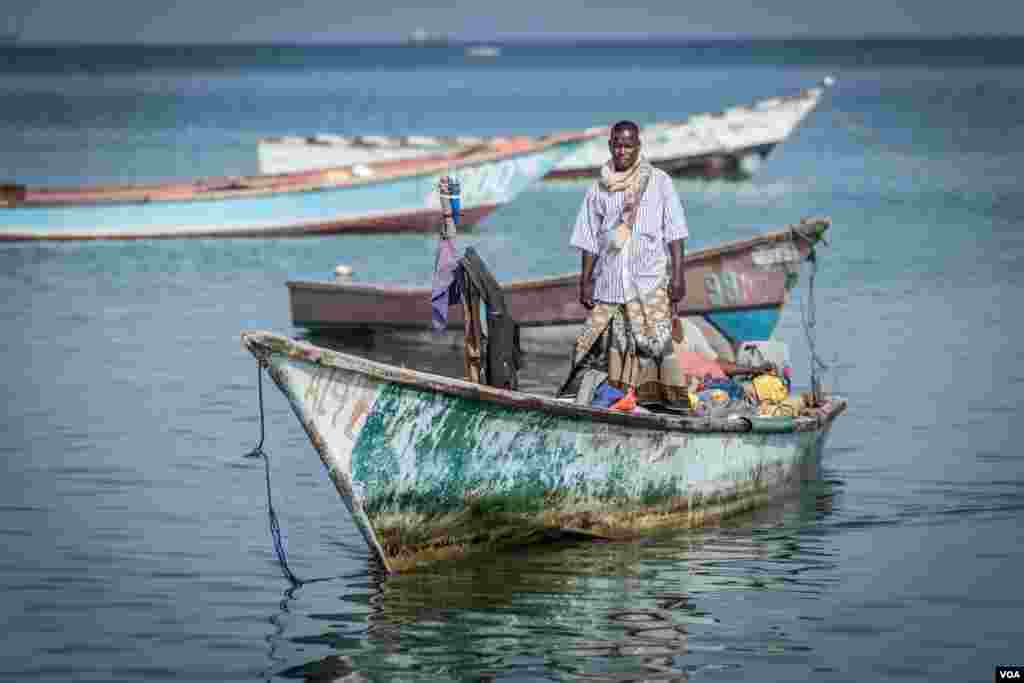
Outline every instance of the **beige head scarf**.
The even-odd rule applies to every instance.
[[[650,178],[652,167],[643,155],[639,155],[634,164],[629,168],[622,171],[616,171],[611,159],[601,167],[600,186],[607,191],[615,193],[620,192],[625,192],[623,210],[620,223],[616,226],[612,239],[611,245],[614,250],[622,249],[629,240],[636,215],[636,209]]]

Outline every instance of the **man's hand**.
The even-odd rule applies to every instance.
[[[593,298],[594,294],[594,283],[592,279],[583,277],[581,276],[579,283],[579,302],[588,310],[593,308],[594,304]]]
[[[674,311],[678,305],[685,297],[686,291],[686,287],[683,264],[684,260],[684,240],[681,239],[668,243],[668,249],[671,259],[671,274],[668,285],[668,290],[669,298]]]

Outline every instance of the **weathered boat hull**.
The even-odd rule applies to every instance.
[[[808,114],[816,108],[823,93],[822,88],[812,88],[790,97],[777,97],[759,101],[749,106],[737,106],[720,113],[695,115],[682,122],[664,122],[645,127],[642,132],[643,152],[652,164],[675,176],[691,176],[741,178],[751,176],[771,151],[785,140]],[[609,157],[606,140],[596,139],[561,160],[545,178],[572,178],[596,176]]]
[[[792,288],[797,284],[799,265],[830,225],[829,219],[806,219],[786,229],[764,233],[753,238],[691,252],[686,258],[687,295],[683,303],[685,313],[720,354],[727,356],[736,344],[771,337]],[[362,330],[437,341],[431,330],[430,287],[401,287],[379,286],[351,281],[318,281],[296,280],[287,283],[293,325],[326,335]],[[555,347],[565,350],[564,341],[574,338],[588,312],[578,303],[578,273],[509,283],[502,287],[510,312],[522,326],[521,335],[524,350],[538,352]],[[448,321],[455,340],[463,326],[461,308],[453,307]]]
[[[801,473],[818,455],[832,420],[846,408],[843,399],[831,398],[811,417],[757,420],[690,418],[653,414],[636,415],[579,406],[550,398],[506,391],[373,362],[262,332],[243,333],[243,344],[268,367],[270,376],[285,394],[374,555],[391,571],[407,570],[419,564],[551,539],[628,537],[663,526],[698,526],[751,508],[798,485]]]
[[[721,149],[705,153],[690,153],[680,152],[673,156],[664,156],[653,160],[652,165],[675,177],[684,178],[716,178],[739,180],[751,177],[779,142],[768,143],[737,148]],[[596,165],[583,164],[561,167],[557,167],[544,176],[544,180],[572,180],[595,178],[600,175],[600,163]]]
[[[261,237],[343,232],[423,232],[437,229],[437,182],[444,175],[458,176],[462,187],[462,225],[472,225],[545,174],[558,160],[582,143],[583,139],[567,137],[523,144],[511,151],[490,150],[459,157],[445,157],[405,162],[385,162],[367,167],[338,168],[302,174],[251,177],[222,182],[188,183],[142,187],[86,188],[64,190],[21,188],[0,205],[0,240],[66,240],[212,237]]]
[[[775,147],[787,139],[808,114],[816,108],[823,94],[823,88],[810,88],[792,96],[767,98],[748,105],[733,107],[719,113],[696,114],[682,121],[664,121],[645,126],[642,134],[644,154],[656,166],[675,176],[742,178],[751,176]],[[456,137],[396,136],[347,137],[335,135],[313,135],[308,137],[289,137],[267,138],[258,142],[258,154],[261,171],[267,173],[294,172],[385,159],[415,158],[441,152],[447,152],[485,140]],[[609,158],[606,129],[596,128],[586,132],[601,134],[561,160],[546,174],[545,179],[593,177]]]

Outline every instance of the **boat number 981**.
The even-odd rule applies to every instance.
[[[730,271],[724,271],[720,273],[709,273],[704,276],[704,283],[709,302],[712,306],[739,305],[749,302],[751,295],[751,287],[749,281],[743,275]]]

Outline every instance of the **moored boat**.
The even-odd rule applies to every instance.
[[[242,332],[242,342],[286,396],[373,555],[388,572],[412,569],[423,564],[553,540],[624,538],[667,526],[698,526],[747,510],[797,487],[809,463],[815,466],[830,425],[846,406],[844,399],[824,394],[812,363],[811,392],[792,400],[778,363],[744,364],[748,374],[759,374],[735,401],[701,391],[698,376],[687,378],[688,399],[666,395],[641,405],[595,401],[596,387],[570,389],[572,376],[551,396],[519,391],[519,327],[501,288],[473,248],[454,259],[459,184],[451,177],[440,180],[439,194],[443,217],[437,254],[435,285],[448,295],[430,298],[433,306],[464,309],[464,380],[387,364],[262,331]]]
[[[808,463],[815,463],[833,420],[847,407],[842,397],[824,396],[798,417],[699,417],[654,413],[626,413],[468,382],[377,362],[265,332],[243,332],[242,344],[258,359],[287,398],[373,555],[389,571],[403,571],[427,563],[556,539],[623,538],[669,526],[700,526],[756,506],[795,488]]]
[[[798,282],[800,265],[815,244],[822,240],[830,224],[829,218],[808,218],[794,225],[688,253],[685,267],[687,291],[682,313],[697,328],[720,355],[729,358],[734,347],[744,342],[770,338],[791,290]],[[324,334],[368,331],[438,341],[431,327],[430,286],[387,286],[347,279],[339,280],[292,280],[287,282],[293,326]],[[523,349],[530,352],[565,351],[586,317],[586,310],[578,303],[578,272],[563,275],[505,283],[501,286],[512,314],[520,324]],[[448,320],[449,339],[458,339],[463,325],[462,309],[453,308]]]
[[[644,126],[641,133],[644,153],[652,164],[674,176],[741,179],[752,176],[775,147],[787,139],[797,127],[817,106],[824,92],[823,87],[812,87],[793,95],[779,96],[757,100],[751,104],[731,107],[721,112],[695,114],[682,121],[660,121],[652,125]],[[609,157],[606,144],[595,141],[566,156],[545,178],[549,179],[591,177],[598,175],[601,166]]]
[[[732,107],[720,112],[695,114],[681,121],[660,121],[643,126],[642,135],[645,156],[656,166],[676,176],[690,176],[739,178],[751,176],[772,150],[786,139],[818,104],[824,92],[824,87],[812,87],[795,94],[761,99],[750,104]],[[258,153],[261,170],[266,173],[293,172],[384,159],[415,158],[486,141],[482,138],[413,135],[403,136],[351,136],[332,134],[317,134],[306,136],[269,137],[258,141]],[[601,165],[608,160],[607,128],[595,127],[584,132],[598,136],[558,162],[546,175],[547,179],[588,177],[596,175]],[[823,85],[830,85],[833,81],[827,78]]]
[[[312,171],[200,180],[151,185],[62,188],[33,187],[10,183],[0,186],[0,240],[69,240],[202,237],[261,237],[343,232],[423,232],[435,229],[438,178],[456,172],[463,186],[462,223],[470,226],[504,204],[552,168],[555,163],[589,139],[586,135],[569,134],[539,138],[522,137],[483,142],[418,158],[357,163]]]

